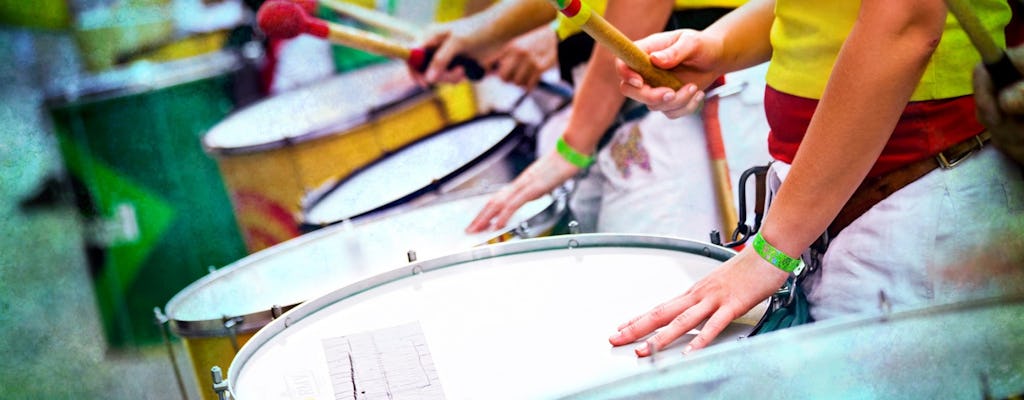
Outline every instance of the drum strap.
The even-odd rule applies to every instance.
[[[991,136],[987,130],[978,135],[953,145],[934,156],[910,163],[883,175],[867,179],[859,186],[827,229],[828,238],[834,238],[847,226],[875,205],[900,189],[938,168],[951,169],[980,149],[990,140]]]

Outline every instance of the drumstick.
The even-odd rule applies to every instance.
[[[264,3],[257,13],[257,21],[261,30],[269,36],[283,38],[292,38],[304,33],[323,38],[329,41],[383,56],[405,60],[411,68],[420,72],[424,72],[433,56],[434,49],[409,48],[376,34],[322,20],[309,16],[299,4],[284,0],[272,0]],[[477,62],[469,58],[457,55],[447,67],[462,66],[470,79],[477,80],[482,78],[485,71]]]
[[[1007,55],[995,42],[987,32],[984,26],[970,7],[964,0],[945,0],[948,9],[958,21],[972,43],[981,55],[982,61],[990,75],[997,90],[1004,88],[1017,81],[1024,79]]]
[[[384,13],[348,2],[337,0],[319,0],[319,3],[339,13],[343,14],[367,25],[388,31],[410,39],[416,38],[422,33],[421,29],[403,20],[396,18]],[[299,5],[309,15],[316,15],[318,0],[288,0]]]
[[[610,51],[632,69],[640,74],[649,85],[659,87],[668,87],[677,91],[683,86],[682,82],[668,71],[656,67],[651,63],[648,55],[640,49],[622,33],[598,14],[592,12],[588,5],[579,0],[550,0],[555,7],[600,44]],[[720,129],[706,129],[709,158],[711,163],[714,186],[724,231],[731,231],[738,223],[737,211],[733,202],[733,197]]]
[[[420,36],[422,30],[418,27],[408,22],[378,11],[359,6],[355,4],[337,0],[320,0],[320,3],[338,12],[371,26],[382,29],[409,39],[414,39]]]

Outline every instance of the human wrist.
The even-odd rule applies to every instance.
[[[556,142],[556,152],[563,160],[580,169],[586,169],[594,162],[594,158],[591,152],[582,152],[575,147],[566,140],[566,135],[561,135]]]
[[[794,256],[779,249],[763,237],[762,232],[757,232],[753,238],[750,246],[757,255],[760,258],[777,269],[786,273],[792,273],[799,274],[804,266],[799,254]]]

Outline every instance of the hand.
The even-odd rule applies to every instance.
[[[493,68],[495,74],[505,81],[529,89],[533,89],[539,81],[542,73],[554,66],[557,60],[557,37],[554,31],[545,25],[518,37],[512,41],[501,50],[496,58],[489,63]]]
[[[749,246],[737,255],[724,263],[694,285],[681,295],[666,302],[624,324],[618,328],[618,333],[608,339],[613,346],[629,344],[661,328],[658,332],[634,350],[639,357],[649,356],[648,342],[657,350],[664,348],[702,322],[707,320],[699,334],[684,348],[684,353],[706,347],[730,323],[776,292],[786,280],[788,274],[765,261]]]
[[[670,118],[676,118],[695,112],[703,99],[704,94],[701,90],[709,86],[722,73],[715,69],[721,51],[721,42],[700,32],[686,29],[673,31],[658,33],[635,42],[640,49],[650,55],[652,64],[657,67],[672,71],[685,85],[677,91],[664,87],[652,87],[645,84],[643,78],[620,60],[616,60],[616,66],[621,78],[620,89],[623,94],[647,105],[651,110],[660,111]]]
[[[987,71],[982,65],[978,65],[974,72],[974,87],[977,119],[990,130],[994,144],[1019,163],[1024,164],[1024,81],[1019,81],[1002,90],[998,94],[998,100],[990,77]],[[1024,72],[1024,47],[1017,47],[1006,52],[1019,71]]]
[[[522,205],[543,195],[550,192],[579,172],[579,168],[567,162],[557,152],[553,151],[534,162],[510,184],[506,186],[491,198],[466,229],[466,233],[474,233],[489,229],[493,230],[505,226],[511,217]]]
[[[435,50],[432,60],[422,75],[413,70],[413,76],[427,83],[435,83],[439,82],[456,83],[466,79],[465,73],[462,67],[447,68],[456,55],[463,55],[475,59],[479,59],[491,51],[489,43],[480,43],[476,40],[479,27],[476,20],[469,18],[463,18],[446,23],[431,25],[424,34],[425,39],[418,47],[426,48]]]

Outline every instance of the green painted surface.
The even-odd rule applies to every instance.
[[[100,101],[85,101],[51,109],[65,162],[71,175],[81,183],[85,193],[78,193],[88,225],[86,240],[99,250],[90,261],[98,303],[109,343],[114,346],[148,344],[160,341],[159,332],[153,324],[152,307],[163,307],[174,294],[206,273],[208,266],[222,266],[244,256],[244,248],[224,186],[214,161],[203,152],[200,142],[202,134],[225,117],[232,107],[226,91],[230,80],[223,76]]]

